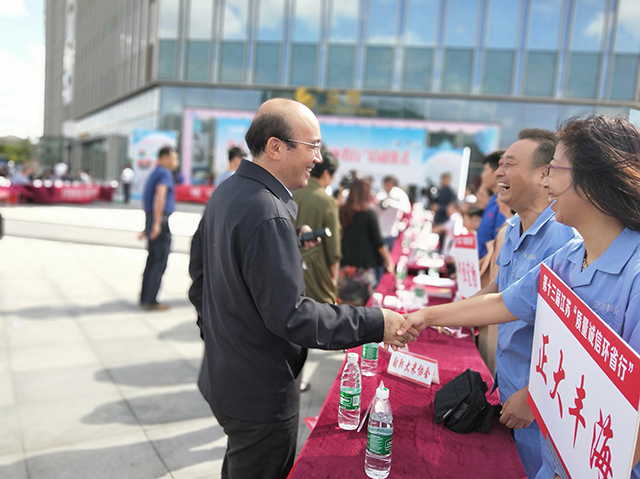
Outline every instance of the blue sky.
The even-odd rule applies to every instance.
[[[0,136],[13,135],[20,137],[36,138],[42,135],[44,100],[44,68],[45,64],[44,19],[43,0],[0,0]]]

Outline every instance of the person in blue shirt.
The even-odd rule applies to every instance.
[[[505,217],[499,210],[499,206],[497,202],[497,196],[495,193],[498,184],[495,176],[495,172],[498,168],[500,159],[504,153],[504,150],[498,150],[487,155],[483,161],[484,166],[481,178],[482,182],[479,188],[484,188],[490,191],[491,196],[484,210],[481,222],[477,232],[478,256],[481,260],[487,253],[486,243],[492,240],[496,237],[498,229],[502,226],[505,221]]]
[[[148,240],[147,244],[148,254],[143,277],[140,299],[140,307],[145,310],[168,310],[169,306],[163,303],[158,302],[157,298],[163,275],[166,269],[171,243],[171,233],[169,227],[168,219],[175,209],[175,197],[173,173],[178,163],[176,149],[167,146],[160,149],[158,153],[158,165],[148,178],[144,188],[143,197],[143,204],[145,212],[145,229],[140,235],[140,239],[146,236]]]
[[[636,351],[640,351],[640,187],[640,131],[626,119],[603,116],[573,119],[564,124],[558,132],[559,142],[543,183],[558,221],[577,229],[581,237],[570,241],[544,262],[584,301]],[[535,267],[503,292],[474,297],[459,303],[428,308],[407,316],[407,320],[399,334],[407,327],[413,326],[420,330],[428,326],[464,326],[481,324],[522,322],[533,325],[535,321],[539,267]],[[554,476],[555,470],[547,455],[538,477],[549,478]],[[631,478],[640,479],[639,450],[637,445]]]

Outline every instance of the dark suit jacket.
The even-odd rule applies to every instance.
[[[194,282],[188,294],[198,313],[205,349],[198,385],[213,410],[227,416],[247,421],[268,422],[289,419],[298,413],[300,373],[309,347],[325,349],[342,349],[382,339],[384,326],[380,309],[322,304],[304,296],[302,261],[291,217],[296,217],[297,206],[284,186],[266,170],[254,163],[243,161],[235,174],[220,185],[211,197],[192,243],[189,271]]]

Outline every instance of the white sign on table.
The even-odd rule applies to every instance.
[[[463,299],[472,296],[481,289],[479,264],[476,234],[471,232],[470,234],[458,235],[454,236],[454,246],[452,251],[456,264],[456,272],[458,292]]]
[[[603,321],[559,278],[543,263],[541,268],[530,374],[528,402],[551,450],[562,477],[585,479],[601,479],[626,478],[630,476],[638,431],[640,395],[640,356]]]
[[[438,365],[436,360],[411,353],[398,350],[393,351],[388,365],[387,372],[394,375],[402,377],[425,386],[430,386],[432,382],[439,383]]]

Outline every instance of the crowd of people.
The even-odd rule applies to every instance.
[[[637,293],[640,261],[640,133],[628,120],[603,116],[570,120],[556,132],[526,128],[509,148],[486,155],[480,186],[460,202],[450,185],[451,175],[445,172],[428,205],[433,214],[433,231],[441,235],[441,253],[448,258],[449,274],[456,274],[450,251],[453,235],[476,231],[483,289],[472,298],[405,314],[365,306],[383,272],[395,272],[390,253],[411,212],[411,201],[392,175],[385,177],[374,192],[375,180],[350,170],[332,196],[330,192],[340,160],[321,146],[320,127],[313,112],[293,100],[273,99],[262,104],[245,137],[253,161],[241,149],[229,153],[230,166],[214,192],[192,241],[189,271],[193,282],[188,295],[196,310],[205,349],[198,385],[228,437],[222,477],[246,474],[263,477],[285,478],[293,463],[298,420],[299,394],[310,386],[301,382],[307,348],[343,349],[380,339],[398,348],[428,327],[478,326],[477,345],[492,375],[502,403],[500,422],[513,429],[515,444],[528,478],[551,479],[558,471],[527,401],[539,268],[543,261],[592,307],[595,302],[611,303],[616,312],[599,311],[603,319],[636,350],[640,348]],[[153,263],[152,246],[164,228],[172,182],[160,180],[148,191],[146,235],[149,239],[149,261]],[[157,289],[145,300],[143,286],[142,306],[146,309],[163,309],[156,299]],[[318,237],[301,242],[300,234],[311,231]],[[631,477],[640,478],[638,466]]]
[[[28,161],[16,165],[12,163],[6,165],[0,168],[0,176],[15,185],[26,185],[31,184],[36,180],[44,181],[49,180],[53,181],[57,180],[82,183],[83,184],[91,184],[95,182],[90,175],[89,170],[77,169],[74,174],[69,171],[69,165],[63,162],[59,162],[52,167],[40,166],[37,161]]]

